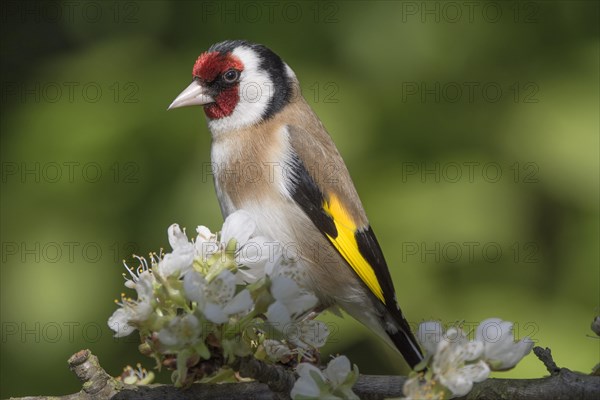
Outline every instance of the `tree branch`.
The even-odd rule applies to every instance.
[[[238,371],[242,377],[252,378],[259,382],[267,385],[273,392],[276,398],[281,399],[289,398],[289,394],[295,382],[295,375],[290,371],[272,364],[267,364],[261,361],[251,357],[246,357],[236,360],[232,368]]]
[[[550,348],[543,348],[536,346],[533,350],[535,355],[537,356],[540,361],[542,361],[551,375],[554,375],[560,372],[560,369],[554,361],[551,352]]]
[[[172,400],[213,399],[217,400],[274,399],[287,399],[295,380],[293,373],[281,367],[250,358],[239,358],[232,366],[241,376],[255,378],[256,382],[249,382],[214,384],[193,384],[189,389],[180,389],[170,385],[157,384],[142,386],[126,385],[108,375],[100,366],[97,358],[88,350],[82,350],[69,358],[69,367],[83,383],[83,388],[79,393],[58,397],[54,396],[24,397],[18,400],[103,400],[109,398],[113,400],[125,399],[134,400]],[[600,377],[578,373],[556,366],[549,350],[536,347],[534,351],[551,372],[551,376],[535,379],[490,379],[474,385],[473,390],[462,400],[485,400],[503,398],[508,398],[518,400],[543,399],[562,400],[572,399],[583,400],[597,400],[600,393]],[[402,390],[406,377],[361,375],[353,389],[361,399],[374,400],[402,396]]]

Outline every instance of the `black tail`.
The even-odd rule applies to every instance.
[[[386,330],[390,338],[412,369],[420,362],[424,359],[418,343],[408,323],[399,309],[397,312],[391,312],[390,315],[393,319],[398,331],[392,333],[388,330]]]

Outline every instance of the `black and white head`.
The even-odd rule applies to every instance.
[[[202,105],[208,120],[208,124],[213,135],[254,125],[272,117],[290,102],[293,95],[293,85],[297,82],[294,72],[279,56],[263,45],[238,40],[217,43],[200,55],[194,65],[192,73],[193,77],[192,83],[178,95],[168,109],[193,105]]]

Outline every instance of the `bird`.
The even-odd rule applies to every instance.
[[[192,82],[173,101],[167,109],[202,105],[211,135],[211,158],[214,184],[223,218],[238,210],[244,210],[250,214],[262,234],[285,243],[294,243],[306,277],[304,285],[315,293],[321,309],[341,309],[366,326],[393,348],[398,350],[412,369],[424,359],[422,353],[409,324],[398,306],[393,282],[381,248],[369,222],[348,170],[337,148],[323,124],[302,95],[297,75],[277,54],[264,45],[243,40],[227,40],[211,46],[196,59],[192,71]]]

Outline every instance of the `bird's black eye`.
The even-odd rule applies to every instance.
[[[239,78],[240,74],[239,71],[238,71],[234,69],[230,69],[223,74],[223,81],[226,83],[232,83],[236,82]]]

